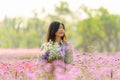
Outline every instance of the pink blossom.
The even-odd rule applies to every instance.
[[[52,69],[53,68],[51,63],[47,63],[44,67],[45,72],[50,72]]]

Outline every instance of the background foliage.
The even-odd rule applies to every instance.
[[[84,5],[80,6],[79,10],[75,12],[70,9],[68,3],[64,2],[61,2],[61,4],[57,6],[55,6],[55,13],[53,14],[49,14],[43,19],[37,16],[39,15],[34,11],[33,12],[34,16],[30,18],[18,17],[10,18],[6,16],[5,16],[4,20],[0,22],[0,48],[39,48],[41,45],[45,40],[45,35],[47,31],[47,28],[52,21],[56,20],[60,21],[64,23],[66,27],[66,32],[69,42],[71,42],[74,46],[75,47],[83,51],[88,51],[97,50],[103,52],[116,52],[120,50],[120,15],[112,14],[109,13],[106,9],[102,7],[98,9],[89,9],[85,6]],[[81,19],[81,14],[78,12],[82,10],[87,16],[87,18],[83,19]],[[44,15],[44,10],[43,13]]]

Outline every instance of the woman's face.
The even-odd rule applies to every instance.
[[[63,25],[61,23],[58,30],[55,34],[55,36],[60,37],[64,36],[65,31]]]

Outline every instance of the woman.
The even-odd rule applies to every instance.
[[[55,60],[62,60],[67,64],[71,63],[73,60],[73,54],[71,45],[68,43],[66,37],[65,32],[65,28],[64,24],[57,21],[55,21],[51,23],[48,29],[48,31],[46,37],[46,41],[43,45],[42,43],[41,49],[40,51],[38,60],[40,61],[41,60],[45,60],[49,62],[51,62]],[[49,48],[48,46],[50,42],[54,45],[52,46],[55,48]],[[60,46],[58,48],[54,47],[54,46],[56,43]],[[49,56],[51,56],[50,53],[53,54],[52,52],[53,52],[56,54],[52,55],[52,57]],[[47,49],[46,47],[47,45]],[[57,51],[55,50],[59,50]],[[58,55],[59,53],[59,57]],[[56,51],[56,53],[55,52]]]

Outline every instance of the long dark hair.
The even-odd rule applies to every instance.
[[[58,30],[61,23],[62,24],[64,31],[65,29],[65,28],[64,24],[57,21],[55,21],[51,22],[51,24],[49,26],[48,31],[46,37],[46,42],[50,42],[48,41],[51,40],[54,42],[55,42],[55,34]],[[67,41],[65,33],[63,33],[65,34],[61,37],[62,41],[66,43]]]

